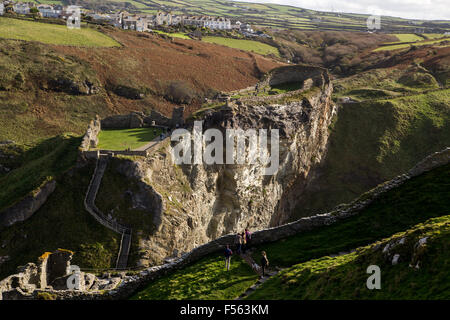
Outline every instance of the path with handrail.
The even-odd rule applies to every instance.
[[[127,267],[129,253],[131,245],[132,229],[129,227],[119,223],[114,220],[110,219],[101,212],[95,205],[95,201],[101,182],[103,176],[107,166],[109,158],[109,156],[100,154],[97,160],[95,170],[92,177],[85,197],[84,204],[86,210],[101,224],[109,229],[122,235],[120,245],[118,256],[116,263],[116,269],[126,269]]]

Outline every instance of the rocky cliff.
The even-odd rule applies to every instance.
[[[260,163],[239,165],[221,164],[208,165],[204,164],[175,165],[172,156],[175,142],[162,144],[152,155],[142,160],[127,161],[134,176],[148,184],[161,195],[164,203],[164,212],[157,230],[149,235],[141,234],[139,241],[140,265],[160,263],[165,257],[176,256],[197,246],[226,234],[241,231],[247,227],[253,230],[279,225],[288,220],[291,211],[297,203],[298,195],[307,182],[312,168],[320,162],[326,150],[328,135],[328,127],[335,112],[335,107],[331,101],[332,85],[326,70],[317,67],[313,73],[309,67],[302,82],[308,83],[308,87],[279,96],[274,99],[240,99],[232,101],[221,107],[207,111],[203,116],[203,129],[215,128],[223,132],[227,129],[279,129],[279,167],[274,175],[263,175],[264,166]],[[297,82],[303,68],[296,66]],[[310,86],[309,76],[313,77],[314,87]],[[278,76],[283,73],[273,73]]]

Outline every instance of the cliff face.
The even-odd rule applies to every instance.
[[[305,82],[304,88],[271,99],[256,97],[250,97],[228,102],[226,106],[206,112],[203,117],[203,129],[215,128],[223,132],[227,129],[279,129],[279,167],[274,175],[263,175],[264,167],[261,163],[237,165],[222,164],[218,165],[195,164],[175,166],[172,154],[175,143],[162,145],[156,152],[144,160],[129,166],[136,177],[150,185],[162,196],[165,209],[157,231],[150,235],[142,235],[139,241],[141,265],[157,263],[167,256],[175,256],[192,249],[197,246],[226,234],[241,231],[247,227],[252,230],[278,225],[288,220],[291,211],[297,202],[299,193],[307,182],[311,169],[320,162],[325,153],[328,136],[328,127],[335,112],[335,108],[331,100],[332,87],[326,70],[317,68],[314,73],[308,68],[314,87],[309,79],[295,79]],[[300,67],[297,71],[299,78],[303,75]]]

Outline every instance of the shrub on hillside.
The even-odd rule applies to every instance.
[[[179,104],[190,104],[196,96],[196,94],[194,90],[189,84],[185,82],[180,80],[176,80],[169,83],[167,87],[164,95],[166,99],[172,102]]]
[[[118,95],[126,98],[135,100],[144,98],[144,94],[139,89],[132,87],[124,85],[117,85],[112,88],[113,92]]]

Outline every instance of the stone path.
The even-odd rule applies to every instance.
[[[151,148],[155,145],[162,141],[159,136],[158,137],[154,139],[145,145],[139,148],[135,149],[132,150],[134,151],[146,151],[146,150]]]
[[[99,159],[97,159],[96,167],[87,191],[84,202],[85,208],[98,222],[109,229],[122,235],[120,247],[116,264],[116,269],[126,269],[130,247],[131,247],[131,239],[132,229],[113,220],[109,219],[96,207],[95,202],[96,196],[100,187],[102,178],[106,169],[108,162],[108,156],[100,155]]]
[[[240,256],[252,269],[256,274],[260,277],[257,282],[250,287],[242,294],[237,298],[234,300],[241,300],[249,295],[253,292],[269,279],[274,276],[278,274],[279,272],[283,270],[284,269],[275,270],[277,271],[270,270],[266,271],[266,275],[262,278],[262,272],[261,268],[257,269],[253,268],[256,264],[256,263],[252,257],[252,251],[248,250],[245,254],[241,254]]]

